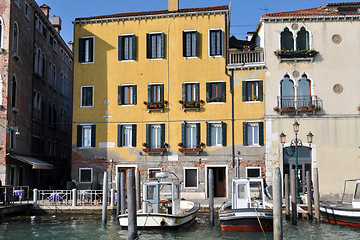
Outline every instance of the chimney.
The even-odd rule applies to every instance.
[[[61,26],[61,18],[59,16],[55,16],[54,14],[54,16],[50,18],[50,21],[51,23],[54,27],[56,31],[60,34]]]
[[[171,12],[175,12],[179,10],[179,0],[168,0],[168,11]]]
[[[45,4],[44,4],[41,6],[40,7],[44,14],[47,18],[48,20],[49,18],[49,13],[51,8],[47,5]]]
[[[74,50],[73,48],[74,44],[71,40],[70,42],[69,40],[68,45],[71,51],[75,51]]]

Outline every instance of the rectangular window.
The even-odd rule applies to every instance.
[[[246,167],[246,177],[249,178],[260,178],[262,176],[261,173],[261,167]]]
[[[163,171],[162,170],[161,168],[148,168],[148,174],[147,178],[154,178],[156,177],[156,173],[159,172]]]
[[[184,168],[184,187],[187,188],[198,188],[198,168]]]
[[[184,83],[183,86],[183,102],[188,103],[194,102],[198,102],[199,100],[199,83]]]
[[[206,84],[207,92],[207,102],[226,102],[226,83],[224,82],[210,82]]]
[[[184,31],[183,34],[183,56],[186,57],[197,57],[198,55],[198,35],[197,31]]]
[[[210,30],[210,47],[209,45],[210,51],[210,56],[221,56],[222,54],[222,45],[223,45],[222,41],[223,37],[223,33],[221,29],[216,29],[218,30]]]
[[[125,125],[118,125],[118,147],[136,147],[136,125],[134,124],[129,124]]]
[[[164,44],[165,44],[164,41],[165,36],[164,33],[148,33],[147,36],[147,58],[150,59],[158,59],[166,57],[164,55],[164,51],[165,53]]]
[[[30,8],[28,4],[26,2],[25,4],[24,13],[26,17],[26,18],[30,19]]]
[[[208,131],[207,138],[207,145],[210,146],[224,146],[227,144],[224,144],[226,140],[226,132],[224,132],[224,130],[226,131],[226,124],[224,123],[208,123],[207,126],[208,129],[206,130]]]
[[[262,101],[263,99],[263,81],[243,81],[242,84],[242,99],[244,102],[247,101]]]
[[[51,47],[54,47],[54,39],[52,35],[50,34],[49,38],[49,42]]]
[[[155,149],[164,148],[165,138],[165,124],[147,124],[146,127],[146,140],[147,148]]]
[[[118,37],[118,58],[120,61],[123,60],[135,60],[136,58],[136,36],[134,35],[124,35]]]
[[[81,107],[92,107],[95,105],[93,104],[94,98],[94,87],[92,86],[82,86],[81,89]]]
[[[77,128],[77,147],[95,147],[96,141],[96,125],[78,125]]]
[[[183,123],[182,126],[182,139],[183,147],[186,148],[199,148],[200,146],[200,123]]]
[[[250,145],[264,145],[264,135],[263,122],[244,122],[243,125],[243,143],[245,146]]]
[[[86,183],[84,182],[89,183],[93,181],[93,169],[91,168],[79,168],[79,182]]]
[[[15,129],[11,129],[10,132],[10,148],[12,149],[16,149],[16,131]]]
[[[89,63],[94,62],[94,55],[93,57],[94,49],[94,37],[82,37],[84,38],[79,38],[79,62],[82,63]]]
[[[137,86],[135,85],[123,85],[118,87],[118,105],[134,105],[136,104]]]
[[[149,84],[148,87],[148,102],[151,103],[163,103],[164,101],[164,85],[162,84]]]

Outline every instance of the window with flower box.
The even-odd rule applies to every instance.
[[[147,124],[146,127],[146,142],[145,147],[151,151],[153,149],[165,149],[165,124]]]

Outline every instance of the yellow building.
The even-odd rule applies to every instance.
[[[178,0],[169,0],[169,10],[126,13],[94,17],[78,18],[74,21],[75,56],[74,73],[74,106],[72,175],[79,188],[88,188],[92,181],[101,181],[103,172],[108,170],[113,183],[117,173],[130,168],[139,170],[143,178],[157,170],[173,171],[184,182],[182,196],[186,198],[206,198],[207,190],[207,174],[209,169],[214,168],[216,182],[215,191],[216,197],[229,197],[231,180],[236,174],[234,166],[235,153],[239,151],[249,153],[250,158],[243,156],[251,166],[264,161],[263,154],[259,155],[261,159],[252,160],[254,153],[258,154],[263,138],[262,120],[264,107],[261,101],[243,102],[240,95],[232,99],[230,71],[226,68],[229,30],[229,11],[227,6],[222,6],[186,9],[178,9]],[[242,93],[242,85],[239,79],[246,78],[248,73],[242,70],[234,73],[234,92]],[[243,147],[243,136],[250,136],[250,147]],[[257,81],[264,78],[256,72]],[[250,129],[244,135],[243,127]],[[259,124],[256,132],[256,120]],[[256,137],[251,137],[255,130]]]

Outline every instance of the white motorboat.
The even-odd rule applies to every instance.
[[[273,229],[273,215],[272,204],[265,202],[263,179],[257,178],[246,178],[242,179],[233,179],[232,183],[233,189],[232,201],[222,205],[219,211],[219,217],[222,231],[261,231],[259,230],[270,231]]]
[[[322,217],[325,222],[332,224],[341,225],[345,225],[355,227],[360,227],[360,181],[356,181],[352,202],[345,202],[343,201],[334,203],[330,202],[324,202],[320,204],[320,212]],[[346,180],[349,181],[355,181],[353,180]],[[345,193],[345,186],[344,191]]]
[[[180,182],[178,178],[174,173],[168,172],[157,172],[154,178],[147,178],[143,184],[143,208],[137,212],[137,226],[140,227],[150,228],[163,227],[178,227],[187,223],[195,219],[199,209],[199,205],[190,201],[180,200]],[[128,214],[123,214],[118,216],[121,227],[128,227]]]

